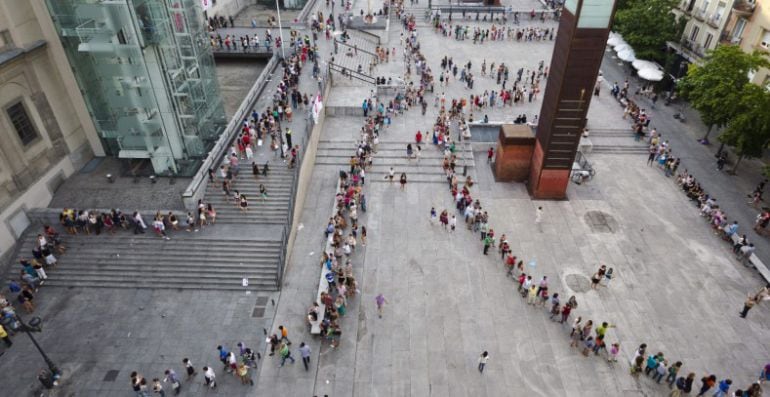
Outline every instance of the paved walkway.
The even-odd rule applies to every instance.
[[[642,377],[637,380],[628,375],[628,361],[637,345],[646,341],[651,352],[663,351],[669,359],[685,361],[684,370],[733,378],[735,386],[744,387],[753,380],[768,355],[768,306],[755,308],[745,321],[736,317],[746,293],[762,285],[756,274],[733,260],[726,246],[707,229],[696,211],[672,183],[635,156],[607,154],[590,156],[599,173],[590,183],[569,188],[570,201],[532,202],[522,184],[496,184],[481,152],[476,157],[478,186],[471,189],[490,213],[496,234],[507,233],[515,254],[536,266],[525,269],[537,279],[547,274],[551,289],[565,298],[575,294],[580,305],[573,315],[615,325],[606,340],[621,343],[621,361],[612,366],[597,357],[585,358],[569,346],[568,328],[548,320],[547,310],[524,305],[497,255],[483,256],[478,236],[462,229],[452,235],[430,225],[427,214],[431,206],[450,209],[454,206],[445,185],[410,183],[405,192],[384,182],[367,184],[368,210],[361,221],[369,231],[368,246],[354,255],[355,274],[361,289],[343,320],[342,345],[337,350],[304,332],[304,314],[316,294],[323,231],[332,201],[337,168],[318,165],[314,171],[311,190],[318,193],[319,201],[308,200],[274,323],[289,325],[296,340],[308,342],[313,350],[311,371],[307,372],[299,365],[280,369],[266,364],[261,372],[259,394],[359,396],[378,395],[531,395],[546,396],[663,395],[668,389]],[[457,61],[472,59],[478,73],[479,53],[488,47],[443,40],[424,28],[419,30],[421,45],[435,71],[448,46]],[[382,134],[382,143],[411,141],[415,130],[429,128],[433,115],[421,119],[414,109]],[[601,127],[623,128],[620,109],[605,96],[593,102],[588,118],[602,121]],[[359,117],[329,117],[321,140],[348,140],[360,123]],[[505,51],[506,62],[525,64],[550,53],[547,45],[532,43],[517,46]],[[589,278],[601,262],[615,269],[616,277],[609,286],[590,291]],[[361,90],[333,87],[334,101],[357,103]],[[477,356],[484,349],[493,356],[483,376],[476,371]],[[377,319],[374,297],[381,292],[389,300],[383,319]],[[533,221],[536,206],[546,208],[540,231]],[[446,97],[470,93],[456,83]],[[397,31],[391,34],[390,47],[398,43]]]

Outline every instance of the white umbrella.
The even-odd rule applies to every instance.
[[[625,43],[619,45],[616,45],[614,48],[615,51],[619,53],[626,50],[633,50],[631,46],[629,44]]]
[[[633,50],[629,48],[618,53],[618,57],[622,60],[627,62],[631,62],[635,60],[635,54]]]
[[[622,44],[626,44],[624,40],[620,37],[616,37],[618,36],[614,37],[610,37],[607,42],[608,45],[614,47],[615,47]]]
[[[658,69],[658,65],[653,62],[650,61],[637,59],[632,62],[633,67],[638,70],[647,69],[659,70]]]
[[[639,77],[646,80],[651,81],[659,81],[663,79],[663,72],[659,70],[655,69],[640,69],[638,72]]]

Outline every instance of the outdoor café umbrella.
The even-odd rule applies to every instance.
[[[663,79],[663,72],[657,69],[651,69],[647,68],[638,70],[638,74],[640,78],[650,81],[659,81]]]
[[[638,70],[647,69],[659,70],[658,69],[658,65],[653,62],[645,60],[637,59],[632,62],[633,67]]]
[[[627,62],[631,62],[635,60],[635,54],[633,50],[633,49],[628,48],[618,53],[618,58],[622,60]]]

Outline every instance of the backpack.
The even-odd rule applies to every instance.
[[[9,288],[10,292],[15,293],[20,292],[21,290],[21,288],[19,284],[15,281],[10,281],[9,286]]]
[[[686,384],[686,379],[683,377],[679,377],[676,381],[676,386],[679,390],[683,390],[685,388]]]

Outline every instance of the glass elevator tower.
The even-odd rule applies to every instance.
[[[227,122],[214,69],[214,63],[199,0],[45,0],[48,8],[89,111],[107,153],[122,159],[143,159],[150,162],[154,173],[160,175],[192,175],[224,129]]]

